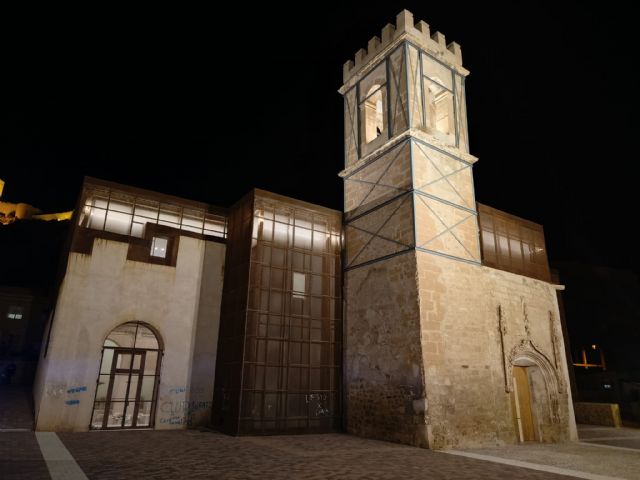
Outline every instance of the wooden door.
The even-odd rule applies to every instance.
[[[535,441],[536,439],[533,419],[531,395],[529,378],[527,371],[527,367],[513,366],[513,384],[514,388],[512,394],[512,399],[515,409],[515,419],[520,441]]]

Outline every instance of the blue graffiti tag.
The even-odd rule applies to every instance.
[[[83,386],[79,387],[73,387],[67,390],[67,394],[76,393],[87,391],[87,387],[86,386]]]

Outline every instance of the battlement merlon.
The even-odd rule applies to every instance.
[[[359,73],[366,73],[373,64],[377,63],[378,59],[406,39],[411,41],[430,53],[465,77],[470,73],[462,65],[461,46],[454,42],[446,44],[445,36],[437,31],[430,35],[430,26],[422,20],[414,24],[413,14],[407,10],[403,10],[396,16],[396,25],[388,24],[382,29],[381,37],[375,36],[368,41],[367,50],[361,49],[355,54],[355,61],[349,60],[343,65],[343,77],[344,85],[339,91],[344,92],[351,86],[350,80]]]

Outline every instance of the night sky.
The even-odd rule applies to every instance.
[[[471,153],[481,158],[474,168],[477,201],[544,224],[551,261],[577,262],[640,271],[637,234],[632,230],[637,220],[637,84],[635,73],[635,15],[622,3],[528,2],[513,6],[487,6],[487,2],[386,2],[291,4],[269,2],[258,8],[244,3],[202,10],[95,11],[73,10],[6,16],[3,67],[4,84],[0,114],[0,177],[7,182],[3,200],[28,202],[48,212],[72,209],[84,174],[228,207],[254,186],[339,209],[342,205],[343,129],[341,86],[343,65],[404,8],[462,46],[464,66],[471,71],[467,85]]]

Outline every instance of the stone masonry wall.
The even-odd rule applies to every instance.
[[[576,437],[555,289],[551,284],[506,272],[453,260],[422,252],[417,252],[421,322],[421,339],[425,372],[427,403],[427,431],[431,448],[484,446],[517,442],[517,433],[511,410],[510,395],[513,363],[534,361],[530,370],[535,429],[539,440],[547,442],[560,441]]]
[[[619,405],[612,403],[598,403],[576,402],[574,405],[576,419],[578,423],[592,425],[601,425],[615,427],[622,427]]]
[[[351,270],[346,272],[345,363],[346,416],[347,430],[356,435],[427,447],[424,417],[424,389],[416,274],[416,253],[412,251],[386,260]]]

